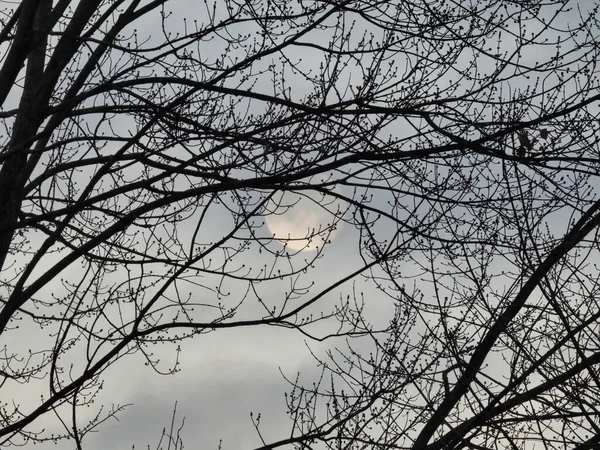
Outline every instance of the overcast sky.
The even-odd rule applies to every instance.
[[[345,346],[343,339],[320,342],[312,341],[297,330],[272,327],[222,329],[181,343],[180,372],[169,375],[160,375],[145,365],[141,355],[128,356],[120,360],[105,372],[105,385],[92,408],[82,411],[82,417],[92,417],[102,404],[109,409],[111,403],[131,405],[103,424],[84,441],[86,450],[121,449],[155,447],[160,437],[162,429],[170,424],[173,405],[177,402],[176,427],[186,418],[181,435],[186,448],[218,449],[220,441],[223,449],[232,450],[253,448],[262,445],[250,419],[250,413],[261,414],[261,429],[266,443],[289,437],[291,423],[287,415],[284,394],[292,388],[283,375],[293,380],[299,372],[302,384],[310,384],[319,377],[319,369],[311,352],[321,356],[335,345]],[[316,293],[334,281],[343,278],[361,266],[358,232],[350,226],[341,226],[305,280],[315,283],[308,292]],[[316,314],[328,311],[354,291],[362,293],[368,300],[365,314],[372,323],[384,327],[394,311],[394,303],[379,291],[373,283],[360,276],[333,291],[310,311]],[[197,15],[200,22],[205,13],[195,0],[180,0],[167,3],[173,15],[169,23],[173,24],[184,17],[191,23]],[[290,282],[284,279],[281,283],[270,283],[263,295],[267,303],[279,304]],[[140,36],[149,35],[157,42],[161,41],[160,22],[155,14],[154,19],[136,23]],[[210,219],[211,229],[204,230],[206,239],[219,236],[229,223],[226,216],[216,211]],[[271,262],[270,258],[253,248],[239,257],[245,264],[258,266]],[[174,345],[157,350],[167,368],[175,360]],[[243,298],[245,285],[231,283],[227,302]],[[292,77],[290,83],[294,97],[299,98],[306,94],[303,84]],[[241,314],[251,316],[262,313],[262,308],[257,302],[246,305]],[[18,398],[36,400],[39,392],[23,385]],[[213,302],[208,293],[199,289],[196,293],[199,301]],[[44,332],[34,327],[29,332],[32,339],[43,339]],[[193,233],[193,224],[181,224],[181,235]],[[38,428],[44,423],[53,428],[57,423],[49,417],[35,424]],[[383,205],[389,200],[382,194],[372,203]],[[22,346],[10,334],[7,342],[15,348]],[[406,267],[404,276],[419,272],[416,267]],[[324,324],[313,328],[318,335],[328,329]],[[205,49],[219,53],[219,45],[207,45]],[[261,231],[266,237],[273,232],[263,225]],[[315,253],[307,252],[294,257],[309,258]],[[47,288],[61,290],[58,280]],[[73,448],[62,441],[59,448]],[[430,285],[423,285],[424,292],[430,292]],[[54,444],[49,443],[39,448],[53,448]],[[303,64],[310,65],[310,53]],[[366,342],[362,344],[367,352],[370,344]],[[69,275],[76,278],[77,268]],[[50,261],[38,270],[50,267]],[[272,242],[271,249],[281,244]],[[383,228],[381,233],[394,232]],[[117,279],[121,274],[112,275]]]

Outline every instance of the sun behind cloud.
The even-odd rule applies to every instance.
[[[270,203],[265,220],[268,227],[273,236],[290,249],[296,251],[313,251],[323,247],[324,243],[333,239],[339,233],[342,222],[338,220],[342,210],[340,201],[331,196],[324,196],[320,194],[300,194],[288,191],[276,193]]]

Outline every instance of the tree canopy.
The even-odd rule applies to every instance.
[[[600,288],[598,271],[600,215],[599,28],[598,1],[527,1],[223,0],[214,3],[178,0],[26,0],[2,4],[0,41],[0,448],[63,440],[82,450],[91,431],[102,432],[105,420],[122,412],[119,406],[102,409],[95,401],[101,389],[109,390],[118,405],[118,388],[102,380],[118,361],[130,359],[164,374],[178,372],[182,342],[245,327],[279,327],[329,345],[330,352],[314,359],[322,375],[307,385],[292,377],[287,401],[290,426],[285,438],[271,441],[258,432],[263,448],[509,449],[582,449],[600,446]],[[333,246],[343,245],[343,260],[331,260]],[[91,419],[79,412],[85,405],[95,409]],[[45,428],[51,416],[60,431]]]

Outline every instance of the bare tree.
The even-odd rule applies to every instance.
[[[396,35],[400,55],[416,55],[418,76],[431,80],[437,73],[448,73],[454,80],[439,94],[435,84],[422,86],[405,102],[415,108],[397,119],[415,127],[407,142],[424,151],[416,160],[395,162],[378,178],[369,180],[370,189],[390,187],[396,195],[390,214],[377,219],[397,224],[398,233],[376,247],[380,260],[370,275],[397,307],[388,329],[377,331],[356,308],[353,325],[371,337],[370,353],[350,342],[337,346],[319,363],[324,372],[320,382],[313,389],[295,385],[288,402],[294,418],[294,435],[335,448],[496,449],[591,449],[600,447],[600,370],[600,310],[597,257],[600,204],[597,194],[600,157],[598,110],[598,6],[566,1],[550,5],[539,2],[481,2],[469,7],[432,6],[430,2],[411,3],[403,9],[389,6],[361,13],[369,23]],[[375,221],[363,227],[375,244]],[[411,165],[422,170],[405,175]]]
[[[229,328],[268,325],[288,328],[334,344],[328,358],[318,360],[324,375],[314,387],[295,385],[288,399],[292,425],[288,439],[264,443],[265,448],[325,446],[335,448],[529,448],[531,441],[544,448],[592,448],[600,442],[598,409],[600,351],[597,258],[600,202],[596,197],[600,161],[598,111],[598,4],[572,1],[411,2],[230,0],[205,4],[160,0],[25,0],[4,10],[1,33],[0,114],[3,126],[0,179],[0,289],[0,447],[67,438],[83,449],[86,435],[122,408],[117,405],[85,421],[77,411],[94,402],[107,368],[135,352],[159,373],[177,372],[180,341]],[[341,224],[355,232],[356,257],[348,274],[314,286],[317,262],[327,253],[330,238]],[[326,210],[330,221],[290,240],[266,230],[264,219],[291,211],[300,199]],[[364,312],[371,302],[387,302],[396,309],[389,325],[373,325]],[[63,433],[46,435],[36,424],[51,413],[63,424]],[[350,284],[361,277],[379,293],[361,297]],[[336,295],[347,300],[317,315],[319,304]],[[166,345],[176,357],[172,363],[161,361],[155,345]],[[35,403],[17,398],[23,386],[39,394]]]

